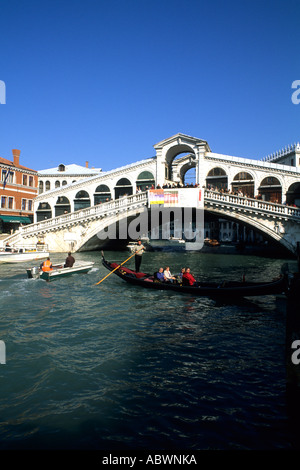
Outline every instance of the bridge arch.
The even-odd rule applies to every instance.
[[[165,160],[165,178],[170,181],[175,181],[176,179],[174,170],[176,161],[182,158],[186,159],[188,156],[188,162],[186,162],[180,167],[179,174],[181,182],[182,184],[184,181],[184,176],[187,171],[191,168],[192,162],[194,167],[197,165],[195,161],[196,157],[193,147],[187,144],[176,144],[168,149],[166,153]],[[191,167],[187,167],[188,164]]]
[[[75,196],[74,201],[74,211],[81,209],[92,206],[91,205],[91,200],[88,192],[84,190],[79,190]]]

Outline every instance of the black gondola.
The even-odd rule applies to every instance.
[[[154,274],[138,273],[116,263],[111,263],[105,260],[103,253],[102,255],[102,263],[104,267],[111,271],[119,277],[130,284],[146,288],[173,291],[183,293],[189,293],[197,296],[220,297],[226,297],[230,296],[233,298],[247,296],[273,295],[285,293],[287,288],[287,277],[282,275],[278,278],[268,282],[245,282],[232,281],[210,282],[199,282],[194,286],[184,285],[180,283],[162,282],[156,280]]]

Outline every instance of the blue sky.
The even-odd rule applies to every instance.
[[[154,144],[179,132],[207,140],[213,151],[243,157],[260,158],[300,139],[300,106],[292,103],[292,82],[300,79],[300,2],[296,0],[265,1],[139,0],[0,0],[0,27],[1,47],[0,78],[6,85],[6,104],[0,104],[0,156],[11,159],[11,148],[21,149],[20,163],[37,170],[53,167],[61,163],[85,165],[86,160],[93,166],[108,170],[155,155]]]

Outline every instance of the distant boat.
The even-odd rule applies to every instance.
[[[70,275],[80,273],[86,273],[93,268],[94,262],[86,262],[76,261],[72,267],[67,267],[65,268],[63,264],[57,265],[53,265],[53,271],[43,271],[38,267],[34,267],[26,269],[28,278],[38,279],[42,279],[47,281],[51,281],[55,280],[59,278],[63,278]]]
[[[150,239],[149,243],[153,251],[184,251],[186,242],[181,238],[171,237],[167,239]]]
[[[15,263],[26,262],[32,260],[37,260],[46,258],[49,256],[48,245],[38,244],[37,245],[12,247],[6,247],[4,251],[0,251],[0,263]]]
[[[198,296],[219,297],[225,297],[233,300],[237,298],[251,296],[273,295],[280,294],[286,291],[287,287],[287,280],[286,276],[281,276],[273,280],[264,282],[228,281],[224,278],[218,282],[198,282],[196,286],[185,285],[181,283],[163,282],[156,280],[154,274],[138,273],[116,263],[111,263],[105,260],[104,255],[102,255],[102,263],[104,267],[110,271],[114,271],[115,275],[132,285],[152,289],[174,291],[181,293],[187,293]]]

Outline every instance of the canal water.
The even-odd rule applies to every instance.
[[[190,295],[146,290],[128,285],[113,275],[96,285],[108,272],[102,267],[100,252],[76,253],[76,259],[96,261],[90,274],[73,275],[63,280],[50,283],[40,280],[27,279],[26,264],[0,265],[0,339],[6,344],[6,364],[0,365],[0,449],[66,449],[195,451],[199,450],[298,449],[298,438],[286,407],[285,332],[285,315],[282,299],[269,296],[222,302]],[[162,265],[169,265],[172,273],[179,273],[181,267],[189,265],[197,279],[242,279],[267,280],[277,276],[285,260],[241,255],[188,254],[155,252],[143,254],[142,268],[150,273]],[[130,253],[109,251],[105,253],[107,260],[123,262]],[[60,262],[66,255],[52,254],[52,262]],[[131,259],[127,265],[134,266]]]

